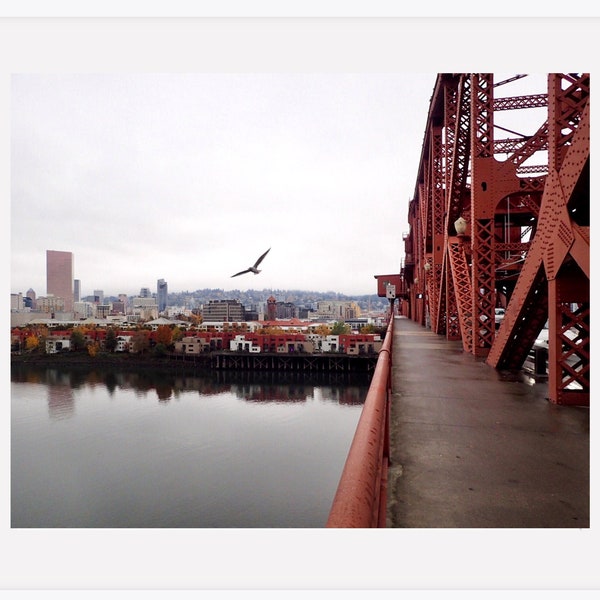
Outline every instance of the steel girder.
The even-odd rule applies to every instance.
[[[437,77],[428,117],[414,197],[409,210],[410,233],[405,238],[405,249],[410,258],[410,268],[404,270],[409,301],[416,303],[408,314],[440,335],[462,340],[464,350],[485,359],[489,365],[499,369],[521,369],[546,321],[549,328],[549,395],[552,402],[586,404],[589,398],[589,74],[549,74],[547,93],[494,98],[498,86],[520,79],[522,75],[494,85],[493,74],[441,74]],[[495,124],[495,112],[548,106],[547,117],[532,135],[521,135]],[[507,308],[500,330],[495,328],[495,310],[498,305]],[[467,231],[458,236],[453,224],[460,216],[466,221]],[[516,136],[495,140],[494,132],[498,129]],[[501,153],[507,154],[504,161],[498,160]],[[543,164],[536,163],[541,153]]]

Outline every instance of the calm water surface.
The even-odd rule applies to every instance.
[[[181,528],[289,528],[324,527],[368,389],[368,380],[300,379],[286,381],[276,374],[225,374],[181,375],[149,373],[13,368],[11,386],[11,527]]]

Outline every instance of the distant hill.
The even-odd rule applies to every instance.
[[[266,289],[258,290],[229,290],[205,288],[192,291],[170,292],[168,296],[168,305],[173,306],[183,306],[187,308],[195,308],[212,300],[220,300],[233,299],[238,300],[248,308],[264,303],[271,295],[278,301],[291,302],[301,307],[309,307],[320,301],[332,300],[343,301],[354,301],[360,306],[361,310],[385,311],[389,306],[388,299],[379,297],[375,294],[354,296],[345,295],[333,291],[321,292],[301,290]]]

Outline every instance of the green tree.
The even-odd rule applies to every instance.
[[[160,342],[156,344],[156,345],[153,349],[153,354],[158,357],[166,356],[167,352],[167,347],[164,343]]]
[[[75,351],[79,351],[85,348],[85,337],[83,333],[80,329],[76,328],[71,332],[70,341],[71,349]]]
[[[350,333],[350,327],[346,324],[343,322],[335,322],[332,327],[331,332],[332,335],[337,335]]]
[[[107,332],[104,345],[106,350],[113,353],[116,348],[117,344],[117,336],[115,330],[112,328],[108,328]]]

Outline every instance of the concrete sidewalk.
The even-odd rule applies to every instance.
[[[391,459],[388,483],[388,528],[588,528],[590,524],[590,495],[589,408],[554,405],[547,400],[547,383],[532,383],[525,375],[502,373],[486,365],[484,361],[464,352],[461,342],[450,342],[409,319],[397,317],[394,326],[390,439]]]

